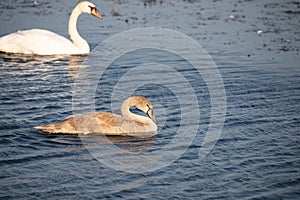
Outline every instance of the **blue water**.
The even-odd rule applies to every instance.
[[[178,66],[177,70],[189,78],[196,92],[200,107],[200,127],[192,143],[180,158],[160,169],[142,173],[131,173],[113,168],[99,161],[94,153],[94,143],[106,145],[105,141],[98,138],[88,137],[83,139],[77,136],[59,135],[47,135],[33,129],[34,126],[57,122],[73,113],[73,95],[80,65],[85,61],[86,57],[27,57],[0,54],[0,177],[0,197],[4,199],[63,199],[67,198],[94,199],[284,199],[297,199],[300,194],[300,114],[299,17],[299,4],[295,2],[284,3],[268,1],[263,3],[251,1],[230,3],[222,2],[179,1],[144,5],[142,1],[133,1],[113,4],[109,1],[94,2],[104,14],[104,20],[99,22],[87,16],[81,17],[79,23],[80,31],[93,48],[101,41],[118,32],[141,26],[155,26],[171,28],[185,33],[200,43],[208,52],[218,67],[223,80],[226,93],[226,118],[221,136],[209,154],[203,159],[199,159],[199,151],[210,122],[211,106],[209,92],[202,76],[194,77],[194,72],[186,62],[173,55],[160,53],[159,61],[170,66]],[[153,102],[159,128],[158,136],[145,140],[117,137],[109,139],[121,149],[140,154],[144,152],[154,152],[162,149],[175,138],[182,112],[178,98],[172,91],[159,85],[152,84],[138,87],[134,94],[145,95]],[[47,28],[66,35],[67,14],[77,2],[73,1],[71,6],[64,2],[41,2],[40,7],[32,7],[29,1],[19,1],[7,8],[7,2],[0,2],[1,35],[15,31],[21,27],[27,28],[33,26],[32,18],[37,18],[35,27]],[[115,61],[97,87],[95,110],[120,112],[111,107],[111,91],[121,74],[135,65],[137,61],[129,58],[145,57],[151,61],[157,59],[156,51],[144,50]],[[17,19],[22,12],[11,18],[9,13],[15,11],[23,11],[24,17]],[[108,156],[117,155],[128,156],[130,162],[130,155],[123,155],[118,152],[108,152]],[[121,14],[118,16],[111,16],[112,7]],[[236,16],[235,21],[227,21],[230,13]],[[186,132],[190,131],[193,124],[184,124]],[[266,32],[260,36],[256,34],[256,29],[262,29]],[[56,14],[64,17],[58,24]],[[175,79],[171,82],[180,87],[179,80]],[[169,78],[168,74],[160,74],[156,76]],[[174,152],[183,147],[178,144]],[[47,26],[42,21],[49,18]],[[85,102],[80,109],[89,104]],[[289,10],[298,12],[290,14]],[[185,95],[185,87],[181,91]],[[91,146],[85,144],[89,140]]]

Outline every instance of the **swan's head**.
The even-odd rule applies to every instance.
[[[98,12],[96,7],[93,3],[86,1],[82,2],[80,2],[77,6],[81,13],[85,13],[93,15],[98,18],[101,19],[102,17],[99,12]]]
[[[155,123],[156,123],[156,119],[154,114],[153,111],[153,107],[150,101],[146,98],[142,96],[134,96],[129,98],[123,103],[128,102],[129,102],[129,107],[134,106],[138,109],[142,111]]]

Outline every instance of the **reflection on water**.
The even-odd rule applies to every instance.
[[[78,77],[78,70],[79,72],[80,68],[82,68],[87,67],[82,64],[83,62],[86,58],[86,56],[70,56],[69,59],[69,64],[67,69],[68,73],[71,77],[76,78]]]
[[[150,151],[153,150],[155,142],[153,138],[146,138],[142,139],[133,137],[129,137],[111,136],[107,137],[99,134],[91,134],[87,135],[80,135],[81,139],[85,142],[86,149],[87,148],[92,154],[94,149],[92,151],[92,148],[101,148],[102,145],[116,145],[120,150],[120,152],[110,152],[108,153],[115,154],[121,153],[121,149],[122,150],[130,152],[139,153],[146,151]],[[94,153],[93,155],[97,158],[97,157]],[[97,152],[101,153],[101,150]]]
[[[71,77],[76,78],[78,74],[78,69],[79,71],[80,67],[84,67],[82,64],[83,62],[86,58],[86,56],[78,56],[74,55],[70,56],[65,55],[45,56],[37,56],[17,54],[12,54],[0,53],[0,58],[1,58],[0,62],[3,67],[15,67],[20,68],[22,72],[26,72],[31,74],[32,75],[35,73],[46,73],[48,69],[49,70],[55,69],[55,67],[60,66],[61,66],[63,70],[67,71],[68,75]],[[14,71],[8,73],[18,73],[17,69]]]

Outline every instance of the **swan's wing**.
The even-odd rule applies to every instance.
[[[75,134],[82,133],[86,134],[87,133],[102,133],[108,135],[113,135],[120,134],[120,128],[121,116],[115,114],[104,112],[93,112],[84,114],[77,115],[73,115],[68,117],[62,121],[56,124],[51,124],[43,126],[38,126],[34,128],[44,131],[42,132],[52,133]]]
[[[7,35],[0,38],[0,51],[12,53],[37,54],[41,55],[62,54],[76,54],[78,50],[71,41],[57,34],[47,30],[37,29],[31,29],[33,30],[18,31],[18,32]]]
[[[127,120],[125,120],[119,115],[111,113],[105,112],[91,112],[84,114],[75,116],[74,119],[74,125],[76,125],[77,132],[80,133],[99,133],[107,135],[122,135],[123,133],[121,126],[122,128],[122,123],[127,122]]]
[[[101,128],[100,132],[105,134],[108,135],[118,135],[122,134],[121,125],[122,127],[122,117],[119,115],[111,113],[105,112],[97,112],[96,115],[97,121],[99,125],[100,130]]]

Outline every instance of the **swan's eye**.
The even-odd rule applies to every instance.
[[[96,10],[97,12],[97,8],[95,7],[89,6],[91,9],[91,13],[95,12]]]

